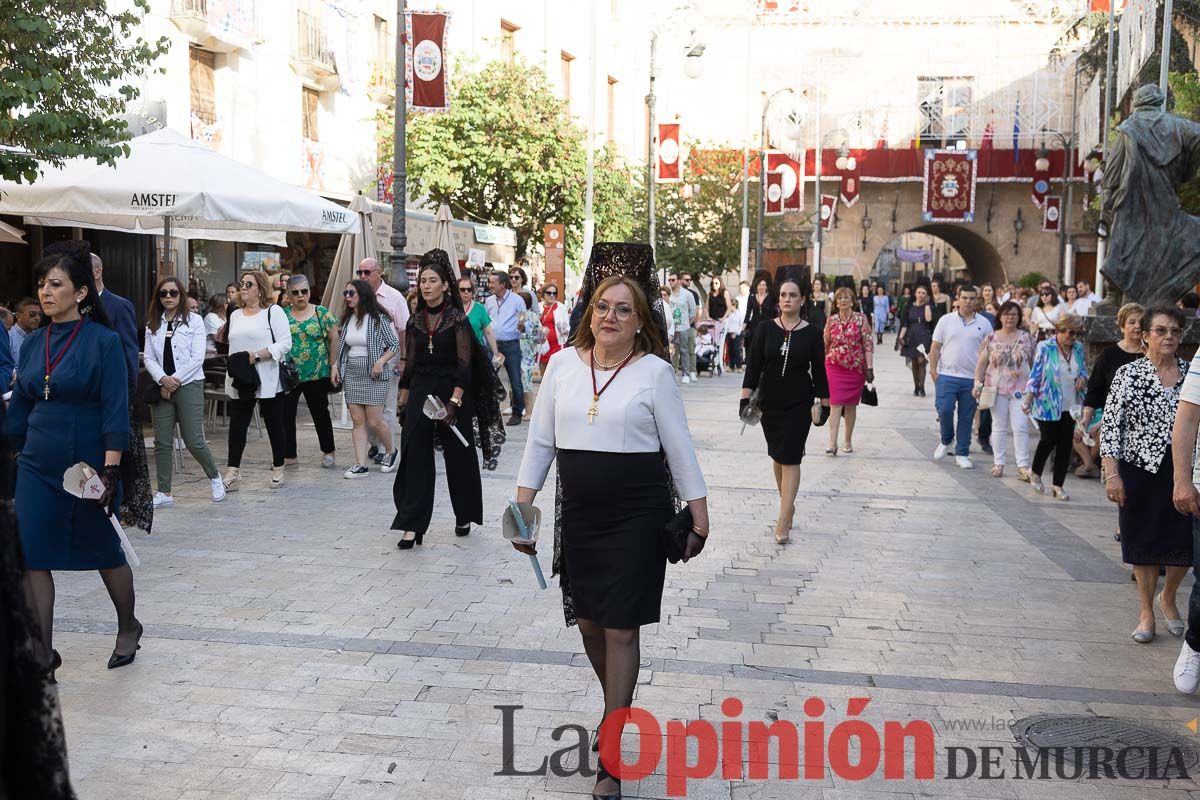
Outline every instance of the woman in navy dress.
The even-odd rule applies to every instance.
[[[18,451],[15,508],[28,569],[26,578],[52,671],[62,663],[53,648],[54,570],[98,570],[117,611],[119,629],[109,668],[123,666],[133,661],[143,628],[135,617],[133,575],[107,514],[120,506],[119,463],[129,443],[128,389],[123,347],[97,300],[87,242],[63,242],[51,246],[33,271],[39,300],[51,324],[32,333],[22,349],[6,426],[14,451]],[[63,490],[64,471],[82,461],[97,470],[106,488],[98,502],[80,500]]]

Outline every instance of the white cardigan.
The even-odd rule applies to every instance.
[[[174,327],[171,341],[175,367],[174,376],[184,385],[204,380],[203,364],[206,354],[207,332],[203,319],[195,313],[188,313],[184,321]],[[160,320],[157,332],[153,332],[147,327],[145,332],[144,361],[145,367],[153,381],[160,384],[165,374],[163,367],[167,322],[165,317]]]
[[[628,453],[665,452],[679,497],[686,501],[706,497],[707,491],[687,425],[684,406],[670,363],[648,354],[623,369],[597,402],[597,414],[589,425],[587,414],[593,398],[589,365],[583,362],[574,347],[565,347],[551,357],[540,388],[516,485],[541,490],[557,449]],[[596,369],[597,382],[602,386],[613,373]]]
[[[280,392],[279,377],[279,362],[290,352],[292,343],[289,323],[286,314],[282,308],[272,305],[261,309],[254,316],[246,316],[243,309],[237,309],[230,316],[228,330],[229,354],[241,352],[255,352],[267,349],[271,354],[271,359],[257,361],[256,366],[260,379],[260,384],[255,396],[259,398],[273,398]],[[225,385],[226,394],[233,399],[238,397],[231,378],[227,374]],[[272,343],[272,331],[275,339]]]

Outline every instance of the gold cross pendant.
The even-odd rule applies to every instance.
[[[598,415],[598,403],[599,395],[594,395],[592,403],[587,413],[589,425],[593,423],[594,417]]]
[[[430,334],[428,342],[428,351],[431,355],[434,350],[433,343],[432,334]]]

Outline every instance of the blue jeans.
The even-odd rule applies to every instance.
[[[508,376],[511,388],[511,406],[512,414],[519,417],[523,416],[525,410],[524,399],[523,381],[521,370],[522,356],[519,339],[497,341],[498,349],[505,359],[504,365]]]
[[[969,378],[962,378],[943,375],[938,375],[935,387],[935,407],[938,413],[941,431],[941,444],[947,445],[956,440],[955,456],[968,456],[974,416],[977,406],[977,401],[973,396],[974,381]],[[955,406],[957,402],[957,436],[955,424]]]

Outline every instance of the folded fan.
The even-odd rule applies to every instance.
[[[434,395],[428,395],[423,405],[423,414],[434,421],[445,421],[447,417],[448,412],[444,404],[440,399]],[[462,434],[455,426],[449,425],[450,429],[464,446],[469,446]]]

